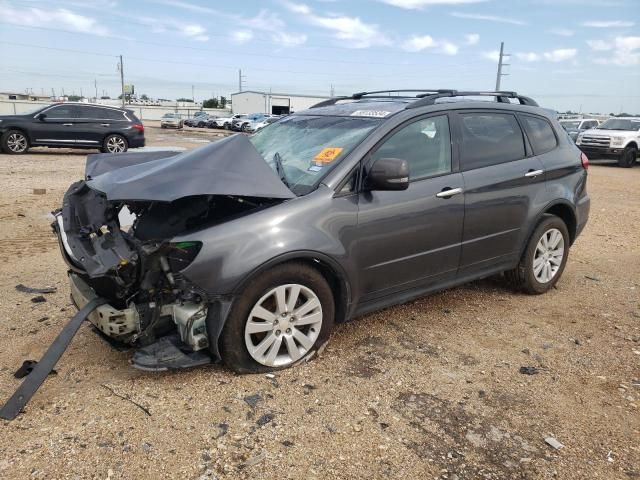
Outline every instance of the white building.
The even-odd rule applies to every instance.
[[[307,109],[313,105],[329,98],[325,96],[309,96],[305,95],[252,91],[244,91],[231,94],[232,112],[236,114],[264,113],[281,115]]]

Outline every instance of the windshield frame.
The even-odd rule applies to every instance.
[[[358,117],[353,117],[341,115],[317,115],[311,113],[307,114],[298,114],[286,116],[289,118],[325,118],[363,120],[371,123],[372,128],[367,132],[358,140],[341,154],[339,159],[330,163],[317,177],[313,183],[309,184],[295,184],[288,187],[297,197],[305,196],[315,191],[332,172],[350,158],[353,152],[357,150],[359,146],[374,134],[381,126],[384,122],[382,118]],[[279,124],[285,118],[278,118],[279,121],[268,125],[255,133],[251,137],[267,133],[268,127]],[[271,167],[270,159],[262,157],[266,163]],[[261,156],[263,155],[258,151]]]

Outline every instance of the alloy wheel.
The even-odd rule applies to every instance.
[[[21,153],[27,150],[28,144],[26,137],[20,133],[14,132],[9,135],[7,139],[7,147],[11,152],[16,153]]]
[[[107,141],[107,150],[111,153],[120,153],[125,151],[126,147],[125,141],[121,137],[115,136],[111,136]]]
[[[533,270],[536,280],[541,283],[548,283],[553,279],[561,267],[564,255],[564,238],[561,232],[555,227],[544,232],[537,244],[533,260]]]
[[[273,367],[284,367],[292,364],[302,358],[311,350],[319,335],[322,327],[323,315],[321,303],[317,295],[309,288],[299,284],[286,284],[273,288],[258,300],[250,312],[245,325],[245,345],[251,357],[257,362],[263,365]]]

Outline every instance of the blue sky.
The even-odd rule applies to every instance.
[[[58,1],[0,0],[0,90],[60,92],[94,94],[94,79],[101,94],[119,95],[119,78],[116,55],[124,55],[125,83],[134,83],[137,92],[163,98],[190,97],[193,84],[196,100],[238,91],[238,67],[246,76],[245,89],[328,95],[333,84],[336,94],[383,88],[441,88],[494,89],[499,41],[505,41],[505,51],[511,54],[501,88],[527,94],[549,108],[602,112],[640,112],[640,0],[272,0],[216,1],[194,0],[62,0]]]

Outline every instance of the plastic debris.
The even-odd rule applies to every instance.
[[[519,373],[527,375],[534,375],[539,373],[540,371],[541,370],[536,367],[530,366],[523,366],[519,368]]]
[[[17,291],[24,293],[34,294],[35,293],[40,294],[55,293],[58,289],[55,287],[47,287],[39,288],[29,287],[22,284],[15,285]]]
[[[557,440],[553,437],[547,437],[546,439],[545,437],[545,442],[553,448],[557,450],[564,448],[564,445]]]

